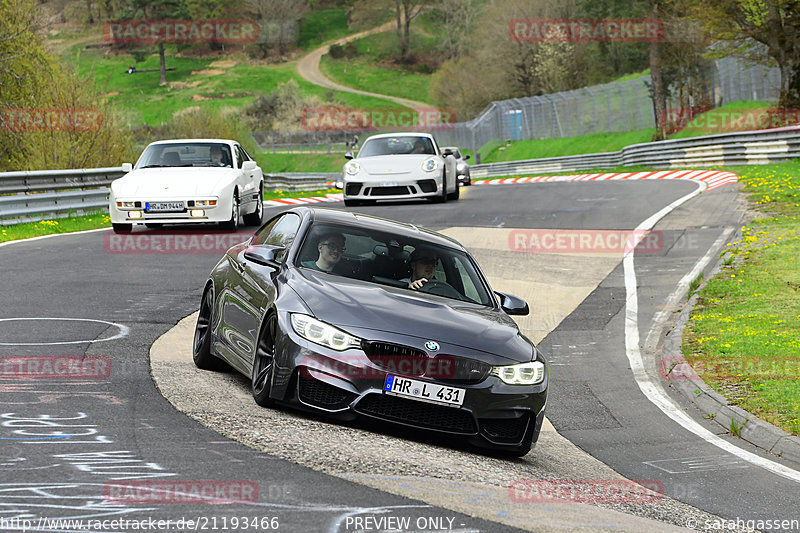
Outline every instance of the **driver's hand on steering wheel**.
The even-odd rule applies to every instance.
[[[409,283],[409,288],[413,290],[418,290],[422,287],[424,283],[428,281],[426,278],[420,278],[418,279],[413,281]]]

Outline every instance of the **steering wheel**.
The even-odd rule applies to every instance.
[[[458,299],[462,299],[462,295],[446,282],[434,279],[427,280],[418,291],[422,292],[442,296]]]

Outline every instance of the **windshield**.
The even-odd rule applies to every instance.
[[[482,278],[469,256],[464,252],[425,241],[374,230],[366,230],[350,227],[315,224],[307,235],[299,254],[295,261],[296,266],[382,285],[441,296],[462,301],[485,305],[493,305]]]
[[[147,147],[137,163],[136,168],[181,167],[219,167],[232,168],[232,159],[229,145],[222,143],[212,143],[194,142],[192,143],[176,143],[154,144]]]
[[[394,137],[369,138],[364,144],[358,155],[359,158],[387,155],[422,154],[427,155],[437,155],[432,141],[429,137],[411,136],[400,136]]]

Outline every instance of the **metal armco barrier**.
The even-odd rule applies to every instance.
[[[125,175],[121,167],[109,167],[107,168],[64,170],[26,171],[0,173],[0,226],[26,221],[34,221],[107,209],[109,187],[112,181]],[[294,173],[268,174],[264,173],[264,178],[266,190],[308,191],[328,188],[325,183],[340,177],[341,173]]]
[[[658,169],[780,163],[800,157],[800,126],[761,131],[733,133],[639,144],[628,146],[617,152],[613,152],[475,165],[471,167],[471,178],[503,176],[520,174],[605,169],[632,166],[645,166]]]

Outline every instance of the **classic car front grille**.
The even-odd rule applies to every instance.
[[[422,193],[428,193],[435,192],[437,188],[436,180],[422,180],[416,183]]]
[[[364,397],[356,404],[355,409],[359,413],[394,422],[400,422],[428,429],[432,429],[464,434],[475,434],[477,430],[474,418],[469,412],[462,409],[444,406],[383,394],[373,393]]]
[[[356,395],[352,393],[329,384],[323,381],[303,376],[301,371],[298,382],[298,391],[300,400],[305,403],[325,409],[340,409],[346,407],[355,399]]]
[[[367,194],[370,196],[387,196],[402,195],[406,195],[410,194],[409,187],[405,186],[392,186],[390,187],[374,187],[367,189]]]
[[[509,419],[480,419],[481,432],[488,440],[499,443],[516,443],[522,440],[531,415],[526,415],[519,418]]]

